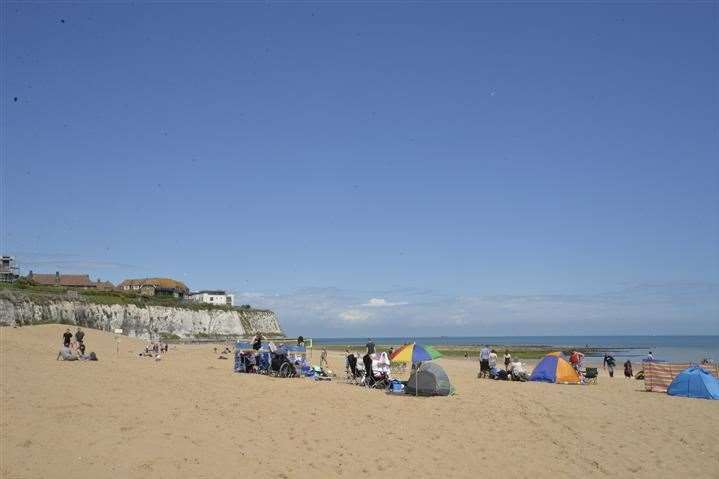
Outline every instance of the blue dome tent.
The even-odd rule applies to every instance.
[[[697,366],[692,366],[679,373],[674,379],[667,390],[668,395],[719,400],[719,381],[715,378],[706,370]]]

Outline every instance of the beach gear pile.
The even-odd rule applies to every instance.
[[[353,353],[346,356],[346,381],[351,384],[357,385],[374,389],[388,389],[392,382],[390,367],[390,359],[386,352],[369,354],[363,355],[361,364]]]
[[[272,342],[256,345],[241,341],[236,341],[235,346],[234,372],[263,374],[282,378],[303,377],[320,380],[330,380],[330,374],[321,368],[311,366],[306,357],[306,349],[304,345],[276,345]]]

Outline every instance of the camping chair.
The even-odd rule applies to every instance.
[[[262,374],[270,374],[271,370],[271,362],[270,353],[264,351],[258,353],[255,357],[256,367],[256,372]]]
[[[584,375],[583,375],[585,383],[590,384],[597,384],[598,376],[598,369],[594,367],[586,367],[585,370]]]

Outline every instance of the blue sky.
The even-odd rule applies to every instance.
[[[243,302],[275,309],[288,332],[322,335],[719,333],[719,39],[717,3],[657,4],[394,4],[155,3],[139,4],[4,3],[3,8],[2,128],[3,192],[2,249],[16,255],[24,270],[82,272],[117,282],[127,277],[158,275],[182,279],[194,289],[227,288]]]

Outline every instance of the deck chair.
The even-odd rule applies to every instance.
[[[584,379],[585,383],[590,384],[597,384],[598,374],[598,369],[593,367],[586,367],[585,370],[584,375]]]

